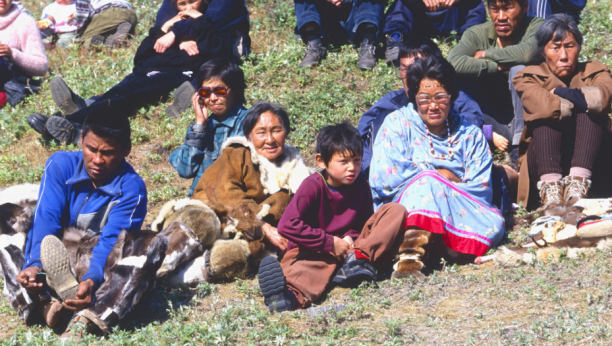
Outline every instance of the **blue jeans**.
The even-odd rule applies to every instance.
[[[461,34],[468,28],[474,25],[484,23],[486,19],[486,11],[485,7],[481,1],[467,0],[459,1],[457,5],[445,10],[433,12],[428,12],[422,0],[405,1],[410,5],[401,0],[396,0],[389,8],[385,16],[385,22],[383,33],[388,34],[395,32],[400,32],[406,37],[413,35],[429,37],[441,36],[447,36],[454,32]]]
[[[528,0],[529,6],[527,16],[536,17],[540,17],[546,19],[553,14],[560,13],[564,13],[570,15],[578,21],[580,13],[586,5],[586,0]]]
[[[380,24],[383,14],[382,0],[345,0],[340,8],[334,5],[325,0],[295,0],[295,11],[297,19],[297,29],[299,33],[305,24],[313,22],[319,25],[323,36],[333,43],[352,41],[356,42],[360,39],[357,34],[357,29],[361,24],[370,23],[375,25],[380,29]]]

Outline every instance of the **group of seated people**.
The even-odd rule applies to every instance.
[[[248,36],[228,35],[210,15],[202,1],[177,1],[166,7],[136,53],[134,71],[105,94],[86,101],[78,96],[59,78],[54,79],[53,97],[65,114],[48,117],[34,113],[27,121],[43,135],[82,146],[82,152],[55,152],[46,163],[32,225],[24,251],[10,254],[25,263],[19,273],[4,269],[4,282],[14,282],[8,299],[26,322],[33,313],[42,314],[47,325],[54,326],[63,310],[78,311],[63,338],[79,338],[83,332],[107,333],[140,298],[147,284],[118,287],[107,282],[120,275],[128,282],[153,283],[159,267],[179,272],[185,283],[188,273],[210,283],[257,273],[261,293],[271,313],[310,307],[332,285],[355,287],[365,281],[375,281],[391,265],[391,278],[420,277],[429,256],[446,256],[458,262],[469,262],[499,244],[506,232],[503,214],[512,202],[520,201],[527,209],[548,208],[590,196],[611,196],[606,174],[612,161],[606,146],[611,138],[608,113],[612,111],[612,78],[608,67],[596,61],[578,62],[583,38],[572,15],[556,14],[544,19],[527,16],[530,2],[521,0],[488,0],[491,21],[468,28],[446,59],[430,39],[415,37],[403,41],[398,50],[398,74],[405,88],[387,94],[362,116],[358,129],[346,122],[324,127],[316,137],[316,172],[306,166],[298,150],[285,143],[291,130],[290,117],[281,107],[262,101],[247,109],[245,73],[231,60],[248,46]],[[164,206],[152,227],[158,235],[140,231],[147,213],[146,184],[125,160],[131,150],[129,116],[145,103],[158,99],[177,87],[184,89],[188,101],[170,106],[179,115],[191,101],[196,119],[188,128],[184,143],[168,159],[181,177],[193,180],[187,199]],[[299,29],[303,38],[321,36],[326,26],[312,12],[322,3],[295,2]],[[355,10],[344,25],[365,38],[379,28]],[[520,172],[493,163],[492,147],[515,154]],[[202,250],[193,256],[174,253],[179,242]],[[87,264],[77,275],[69,270],[77,255],[87,257]],[[428,10],[454,6],[450,3],[423,3]],[[329,3],[342,11],[352,6],[341,1]],[[301,24],[313,23],[314,34],[303,32]],[[85,233],[75,240],[72,227],[82,228]],[[164,256],[173,258],[172,270],[165,267]],[[191,236],[180,237],[177,229],[184,226]],[[484,12],[477,6],[460,11]],[[430,11],[418,20],[435,18]],[[353,6],[373,6],[359,0]],[[187,216],[187,210],[196,211],[196,216]]]

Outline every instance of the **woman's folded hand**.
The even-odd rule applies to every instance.
[[[441,175],[452,182],[459,183],[461,183],[462,182],[460,178],[452,172],[446,169],[437,169],[436,171]]]
[[[165,52],[174,42],[175,40],[175,36],[173,32],[169,32],[157,40],[154,46],[154,50],[158,53],[161,54]]]

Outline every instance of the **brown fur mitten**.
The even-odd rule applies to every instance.
[[[233,239],[231,240],[217,240],[212,247],[210,257],[210,271],[214,280],[226,280],[236,278],[245,278],[248,274],[248,256],[250,255],[249,250],[245,241]]]
[[[252,200],[243,200],[236,205],[228,215],[228,225],[225,232],[229,232],[233,231],[237,233],[241,233],[248,242],[263,240],[263,232],[262,228],[263,222],[256,216],[261,208]]]

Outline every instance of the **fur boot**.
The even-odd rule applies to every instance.
[[[400,278],[413,277],[418,280],[423,279],[424,275],[420,272],[424,265],[422,261],[426,253],[424,247],[426,247],[430,240],[432,233],[421,229],[407,229],[404,235],[404,240],[399,249],[399,260],[393,267],[394,271],[392,274],[392,278]]]
[[[221,237],[221,224],[217,216],[212,209],[207,206],[201,201],[193,199],[183,199],[166,203],[158,216],[151,226],[153,231],[159,232],[167,228],[173,221],[177,221],[189,227],[193,233],[200,242],[204,248],[211,248],[214,242]]]

